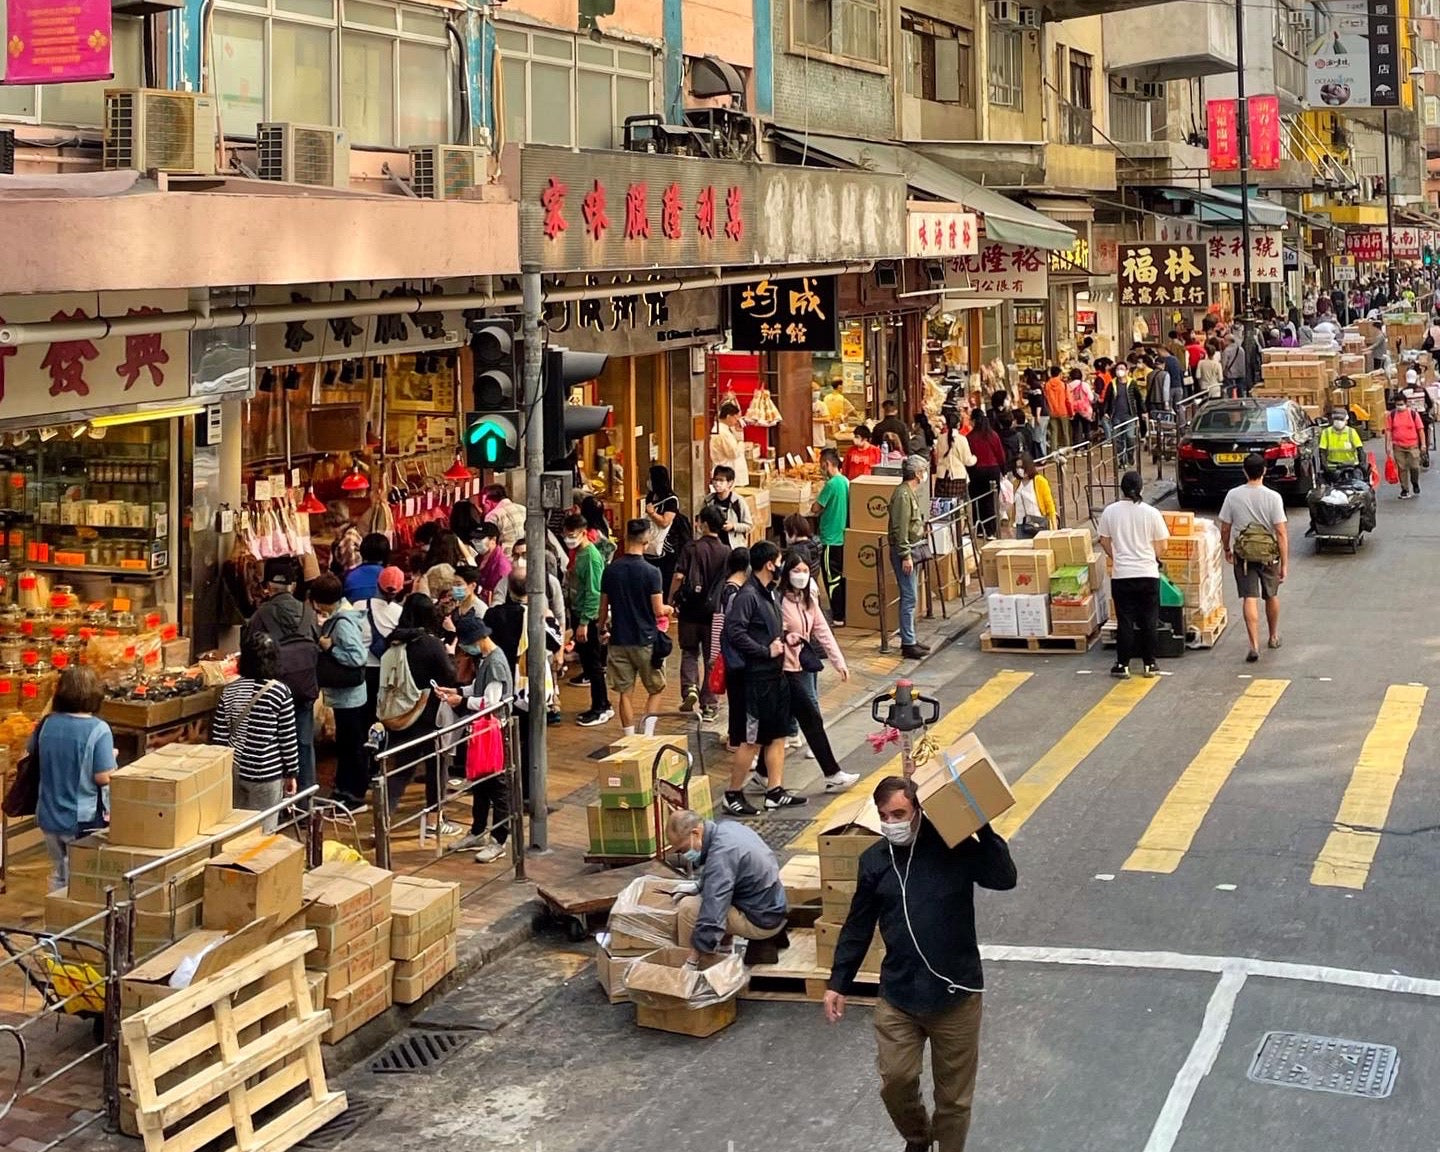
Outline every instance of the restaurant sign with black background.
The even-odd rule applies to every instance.
[[[835,352],[838,348],[837,281],[834,275],[791,279],[761,278],[748,283],[729,286],[729,316],[732,334],[731,345],[735,351]]]
[[[1122,243],[1118,246],[1118,267],[1119,305],[1126,307],[1173,306],[1189,308],[1205,308],[1209,301],[1206,245],[1202,243],[1170,243],[1158,242]]]

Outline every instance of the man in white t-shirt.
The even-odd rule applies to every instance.
[[[1138,472],[1129,471],[1121,479],[1122,499],[1105,507],[1098,524],[1099,545],[1111,560],[1111,592],[1115,605],[1117,624],[1117,661],[1110,674],[1117,679],[1129,679],[1131,661],[1137,653],[1143,660],[1143,675],[1151,678],[1158,674],[1157,656],[1160,598],[1159,550],[1170,535],[1161,513],[1143,501],[1143,481]]]
[[[1270,650],[1281,647],[1279,588],[1288,573],[1288,522],[1282,497],[1264,484],[1266,464],[1262,454],[1251,452],[1242,464],[1248,482],[1227,492],[1218,517],[1225,559],[1233,563],[1237,591],[1242,600],[1249,646],[1246,661],[1252,663],[1259,659],[1259,603],[1264,598]]]

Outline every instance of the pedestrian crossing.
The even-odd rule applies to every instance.
[[[1387,837],[1397,857],[1416,850],[1417,841],[1399,842],[1394,808],[1405,805],[1407,828],[1440,823],[1440,798],[1418,768],[1437,751],[1421,723],[1429,688],[1411,683],[1350,689],[1319,678],[1237,678],[1233,687],[1170,677],[1113,683],[1005,670],[995,674],[943,712],[932,734],[942,748],[973,728],[1006,773],[1017,803],[994,823],[1022,856],[1066,868],[1077,841],[1087,862],[1109,859],[1111,871],[1195,878],[1216,869],[1247,869],[1246,878],[1286,884],[1293,878],[1256,875],[1265,868],[1294,869],[1293,881],[1322,889],[1364,890],[1385,867]],[[854,806],[854,796],[900,767],[898,756],[820,814],[814,828]]]

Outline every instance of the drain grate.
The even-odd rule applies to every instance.
[[[808,828],[812,822],[809,818],[767,818],[761,817],[745,821],[762,839],[768,847],[777,852],[781,851],[797,836]]]
[[[377,1101],[357,1097],[349,1093],[347,1110],[296,1145],[296,1152],[332,1152],[362,1127],[379,1116],[383,1110],[384,1105]]]
[[[1381,1100],[1390,1096],[1398,1068],[1398,1054],[1395,1047],[1339,1038],[1286,1032],[1268,1032],[1262,1040],[1246,1076],[1254,1082]]]
[[[409,1032],[388,1046],[369,1066],[371,1071],[377,1073],[413,1073],[430,1071],[467,1043],[471,1037],[452,1031],[425,1030]]]

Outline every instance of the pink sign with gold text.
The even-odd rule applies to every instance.
[[[111,53],[112,18],[109,0],[6,0],[7,28],[5,83],[48,83],[104,79],[112,76]]]

